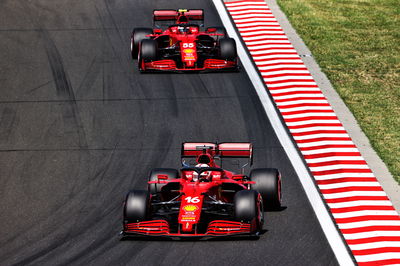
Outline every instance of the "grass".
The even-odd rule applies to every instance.
[[[397,182],[400,182],[400,7],[399,0],[278,0],[278,3],[310,50],[318,63],[346,104],[355,116],[360,126],[369,139],[372,146],[388,167]]]

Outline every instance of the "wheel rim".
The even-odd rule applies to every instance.
[[[278,195],[279,205],[281,202],[282,197],[281,188],[281,179],[279,176],[278,181]]]
[[[133,37],[131,37],[131,41],[130,46],[131,52],[133,52]]]
[[[263,226],[264,220],[264,216],[263,207],[262,198],[260,194],[259,193],[257,202],[258,216],[258,230],[261,231]]]

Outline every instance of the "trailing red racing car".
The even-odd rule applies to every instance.
[[[268,209],[280,209],[281,203],[281,179],[279,171],[273,168],[263,168],[253,169],[248,176],[244,175],[243,170],[245,166],[252,164],[252,145],[248,143],[183,143],[181,155],[183,168],[179,170],[167,168],[156,168],[151,171],[149,178],[147,190],[131,190],[127,195],[124,203],[122,236],[134,235],[175,237],[179,238],[188,237],[210,237],[240,235],[258,236],[262,230],[264,221],[264,207]],[[222,163],[223,158],[246,158],[250,161],[241,167],[242,173],[238,174],[222,169],[217,163]],[[196,158],[195,166],[191,166],[184,158]]]
[[[238,70],[236,44],[234,39],[228,37],[225,28],[221,27],[209,27],[202,31],[204,16],[204,11],[200,9],[194,10],[178,9],[180,10],[153,10],[153,29],[149,28],[136,28],[132,31],[131,40],[131,54],[133,59],[138,59],[138,67],[141,72],[158,71],[209,71]],[[162,22],[169,23],[162,26]]]

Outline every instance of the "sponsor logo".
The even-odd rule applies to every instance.
[[[193,54],[194,52],[194,50],[189,48],[185,49],[182,51],[187,54]]]
[[[187,212],[193,212],[197,210],[199,208],[195,205],[187,205],[182,208]]]
[[[195,217],[182,217],[181,221],[194,221],[195,219]]]

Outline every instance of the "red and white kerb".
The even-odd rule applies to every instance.
[[[263,0],[224,2],[233,20],[282,116],[307,163],[330,210],[342,234],[359,265],[383,265],[400,264],[400,218],[386,194],[344,128],[330,105],[285,34],[271,11]]]

